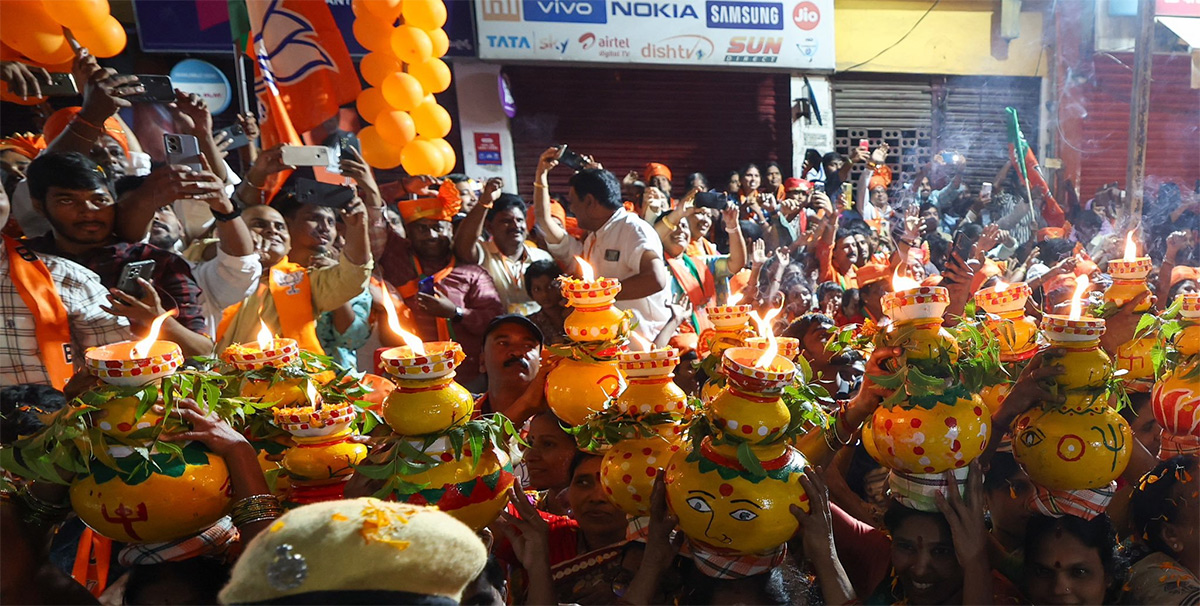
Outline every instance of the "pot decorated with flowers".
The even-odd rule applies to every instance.
[[[1190,293],[1179,296],[1177,304],[1178,310],[1169,310],[1166,315],[1172,316],[1160,329],[1162,353],[1161,375],[1152,392],[1152,412],[1163,430],[1159,457],[1165,459],[1178,454],[1200,454],[1200,294]]]
[[[987,314],[982,321],[983,330],[999,346],[999,357],[1004,373],[1009,379],[982,388],[978,394],[992,415],[998,412],[1012,387],[1014,378],[1019,376],[1027,363],[1038,351],[1039,330],[1036,321],[1024,313],[1026,303],[1031,295],[1031,289],[1024,283],[1009,284],[1000,281],[993,287],[981,290],[975,294],[976,306]]]

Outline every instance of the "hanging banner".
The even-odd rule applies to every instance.
[[[476,155],[476,163],[480,165],[499,165],[503,163],[502,158],[499,133],[493,133],[475,132],[474,136]]]
[[[478,0],[475,5],[479,55],[481,59],[681,65],[690,66],[831,70],[835,68],[833,0],[740,1],[730,0],[682,0],[670,2],[615,0]]]

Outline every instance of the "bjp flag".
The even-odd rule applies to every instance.
[[[256,93],[264,110],[264,122],[261,128],[265,147],[280,143],[300,143],[296,133],[306,132],[337,115],[339,106],[355,101],[361,89],[358,76],[344,41],[325,1],[321,0],[246,0],[245,4],[251,34],[250,45],[256,61]],[[284,122],[289,120],[291,129]]]

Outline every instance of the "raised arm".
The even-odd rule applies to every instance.
[[[502,178],[495,177],[488,180],[482,193],[477,203],[461,222],[456,231],[453,242],[454,252],[459,261],[465,264],[480,264],[484,261],[479,245],[481,241],[487,212],[491,209],[495,200],[499,197],[503,183]]]
[[[554,146],[541,153],[535,173],[533,202],[535,210],[535,216],[548,244],[558,244],[569,236],[563,227],[553,220],[551,212],[551,202],[548,183],[548,172],[558,164],[559,149]]]
[[[747,258],[747,251],[745,241],[740,229],[739,216],[739,209],[731,205],[722,212],[725,229],[729,236],[730,253],[728,259],[728,266],[731,274],[735,274],[746,266]]]

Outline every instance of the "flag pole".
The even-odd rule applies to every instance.
[[[246,115],[250,115],[250,110],[248,96],[246,93],[246,72],[243,60],[243,49],[238,48],[238,43],[235,39],[232,44],[234,53],[234,60],[235,78],[237,81],[237,90],[239,113]]]

